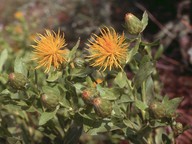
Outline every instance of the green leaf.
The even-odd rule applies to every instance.
[[[0,74],[0,81],[2,84],[6,84],[8,80],[8,75],[6,74]]]
[[[14,65],[14,72],[22,73],[23,75],[27,76],[27,70],[24,62],[22,58],[16,57]]]
[[[117,100],[118,105],[119,104],[124,103],[129,103],[134,102],[134,100],[130,98],[133,98],[128,94],[122,94],[120,98],[120,99]]]
[[[147,46],[151,47],[154,46],[158,46],[160,44],[160,40],[155,40],[155,41],[150,43],[148,42],[143,42],[142,40],[141,45],[143,46]]]
[[[134,84],[136,88],[139,88],[143,82],[145,80],[146,80],[149,75],[154,71],[154,67],[152,62],[146,62],[145,64],[141,65],[140,69],[139,70],[136,74],[134,78]]]
[[[3,95],[9,95],[11,93],[8,89],[4,89],[4,90],[0,92],[0,96]]]
[[[42,90],[45,94],[51,94],[60,95],[60,92],[57,87],[54,87],[44,86],[43,85]]]
[[[118,103],[114,103],[113,108],[113,112],[114,110],[113,114],[114,116],[119,118],[123,118],[122,111],[119,106]]]
[[[164,52],[164,48],[162,44],[161,44],[155,54],[154,58],[155,60],[161,57],[163,52]]]
[[[22,141],[19,139],[15,137],[7,137],[6,142],[6,144],[22,144]]]
[[[142,21],[141,19],[141,21],[143,25],[143,27],[142,31],[145,29],[148,24],[148,15],[146,11],[143,13]]]
[[[144,55],[142,59],[138,61],[140,61],[140,65],[139,63],[140,67],[146,64],[146,63],[151,61],[151,57],[148,55]]]
[[[74,144],[78,143],[79,139],[80,135],[81,136],[83,128],[83,126],[78,126],[74,124],[68,129],[68,130],[66,134],[65,135],[63,143],[66,144]]]
[[[154,91],[154,85],[153,80],[151,76],[149,76],[146,81],[146,91],[145,89],[146,93],[146,101],[148,105],[150,102],[154,100],[154,94],[155,96]]]
[[[76,68],[72,69],[70,75],[73,77],[88,77],[86,76],[92,72],[92,70],[88,67],[87,67],[83,69],[78,69]]]
[[[70,52],[68,57],[69,61],[69,62],[75,58],[75,54],[77,50],[77,49],[79,46],[80,42],[80,38],[79,38],[76,44],[72,49]]]
[[[143,110],[144,110],[149,107],[146,105],[146,104],[139,100],[137,100],[135,101],[135,105],[138,109]]]
[[[121,88],[125,87],[127,83],[127,77],[125,73],[123,72],[119,72],[114,80],[115,83]]]
[[[86,82],[88,86],[93,86],[94,82],[92,80],[90,76],[87,76],[86,78]]]
[[[66,93],[67,89],[61,84],[59,84],[58,87],[60,95],[60,100],[59,101],[60,105],[61,105],[66,108],[68,109],[72,108],[71,107],[69,100],[67,98]]]
[[[91,135],[98,135],[98,133],[101,133],[110,131],[111,127],[107,125],[103,122],[104,123],[100,123],[102,124],[98,127],[94,127],[94,129],[89,130],[87,133]]]
[[[169,124],[162,122],[164,121],[152,120],[150,124],[150,127],[153,128],[164,127],[168,125]]]
[[[168,96],[164,96],[162,102],[162,104],[168,103],[169,99],[169,97]]]
[[[62,72],[56,71],[57,72],[49,73],[47,80],[46,78],[47,83],[48,82],[53,82],[57,80],[62,74]]]
[[[8,53],[7,49],[5,49],[1,52],[0,57],[0,72],[2,72],[2,70],[3,66],[6,61],[8,57]]]
[[[86,86],[81,83],[75,83],[74,86],[76,90],[76,93],[80,94],[78,93],[82,92],[82,89]]]
[[[100,94],[101,98],[109,100],[116,100],[120,95],[120,91],[119,93],[118,89],[112,88],[104,88],[99,85],[97,85],[97,90]]]
[[[176,97],[178,98],[174,98],[163,103],[164,107],[166,107],[166,112],[165,112],[167,116],[171,116],[174,115],[175,111],[176,113],[176,110],[183,98],[184,97]]]
[[[66,79],[65,82],[65,87],[67,90],[67,94],[69,98],[70,96],[69,102],[70,100],[71,106],[71,107],[76,108],[78,104],[78,97],[76,91],[76,90],[73,84],[70,80]]]
[[[145,46],[144,49],[145,49],[147,53],[147,58],[148,56],[151,60],[152,58],[151,46]]]
[[[127,56],[126,63],[130,62],[135,54],[137,54],[141,41],[141,37],[139,36],[137,39],[137,40],[133,48],[129,51],[128,52]]]
[[[8,131],[6,127],[0,126],[0,131],[1,129],[0,133],[0,137],[12,136],[11,135],[9,131]],[[4,121],[0,122],[3,123],[3,122]],[[0,140],[0,142],[1,142],[1,141]]]
[[[126,126],[130,128],[135,130],[139,130],[139,126],[133,122],[128,119],[124,119],[123,122]]]
[[[170,138],[165,134],[162,134],[162,142],[166,144],[171,144],[172,142]]]
[[[174,107],[178,107],[180,103],[183,99],[183,97],[176,97],[178,98],[174,98],[170,100],[170,102],[173,106]]]
[[[66,96],[64,96],[62,97],[64,98],[59,101],[60,105],[66,108],[70,109],[71,107],[71,106],[69,102],[66,98]]]
[[[39,121],[39,125],[43,125],[53,118],[55,116],[58,109],[54,110],[56,111],[50,112],[43,112],[40,117]]]
[[[94,123],[95,121],[96,123],[95,118],[95,114],[91,113],[87,114],[79,112],[77,113],[86,121],[87,120]],[[85,122],[84,124],[86,124]]]

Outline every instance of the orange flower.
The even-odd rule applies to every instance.
[[[94,34],[95,38],[94,37],[90,37],[94,40],[92,41],[88,41],[91,43],[86,45],[90,48],[87,49],[90,55],[88,56],[88,60],[92,61],[91,66],[96,67],[100,67],[104,72],[108,67],[111,72],[112,67],[113,68],[120,68],[122,71],[122,64],[125,63],[127,55],[127,53],[128,43],[125,42],[125,38],[123,33],[121,36],[117,34],[113,28],[108,29],[110,28],[104,27],[106,28],[100,29],[101,35],[102,36],[98,36]]]
[[[35,68],[37,69],[41,67],[45,67],[45,72],[47,73],[50,71],[51,65],[56,69],[64,62],[67,61],[65,57],[65,56],[67,52],[64,48],[65,48],[66,44],[65,45],[64,33],[61,37],[60,34],[60,30],[57,35],[55,32],[51,32],[50,30],[46,30],[46,31],[45,35],[37,34],[39,37],[39,39],[34,39],[34,40],[37,44],[38,45],[33,45],[31,46],[35,49],[34,51],[34,55],[32,60],[37,60],[38,62],[38,66]]]
[[[14,27],[14,31],[18,34],[22,34],[23,33],[23,29],[22,29],[21,25],[17,25]]]
[[[14,13],[14,17],[19,20],[22,20],[24,17],[24,13],[20,11],[18,11]]]
[[[96,82],[93,83],[93,87],[96,87],[98,85],[96,84],[101,84],[104,80],[100,78],[96,79]]]

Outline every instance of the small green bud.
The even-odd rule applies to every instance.
[[[149,107],[150,111],[155,118],[161,118],[166,117],[165,109],[161,103],[159,102],[152,102]]]
[[[48,94],[42,94],[41,99],[41,100],[43,104],[45,108],[46,106],[46,108],[51,110],[56,108],[56,107],[59,103],[59,97],[57,95],[50,93]]]
[[[93,101],[94,109],[97,115],[101,117],[107,117],[111,115],[112,107],[111,102],[107,100],[99,98],[94,98]]]
[[[82,58],[78,57],[77,56],[74,60],[75,67],[79,67],[80,68],[84,67],[85,63],[85,60]]]
[[[137,17],[130,13],[127,13],[125,16],[126,28],[127,28],[129,33],[135,35],[136,35],[142,32],[143,28],[143,24],[142,23]]]
[[[22,90],[26,89],[26,88],[28,84],[28,80],[23,74],[19,73],[13,73],[9,74],[9,83],[11,87],[17,90]]]
[[[153,102],[149,105],[149,109],[153,117],[154,116],[156,118],[173,118],[177,116],[177,114],[173,107],[169,107],[171,106],[171,102],[170,104],[171,101],[164,103],[158,102]]]
[[[90,104],[92,104],[92,100],[93,96],[91,91],[89,90],[83,90],[82,95],[82,99],[83,99],[85,103]]]
[[[81,94],[83,101],[84,99],[84,102],[88,104],[92,104],[93,102],[94,97],[97,97],[98,95],[98,91],[97,93],[96,89],[92,88],[86,88],[88,89],[84,89],[82,92],[82,96]]]
[[[184,129],[182,123],[178,122],[173,122],[173,131],[176,136],[177,136],[182,133],[183,133]]]

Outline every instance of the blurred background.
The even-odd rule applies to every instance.
[[[126,13],[130,12],[140,18],[142,17],[142,13],[146,10],[149,16],[149,24],[143,34],[146,41],[152,42],[152,41],[160,38],[164,48],[164,51],[156,66],[158,70],[160,80],[162,83],[162,93],[167,95],[172,98],[175,97],[184,96],[184,100],[181,104],[178,110],[181,116],[177,119],[185,125],[192,125],[192,1],[188,0],[144,0],[146,1],[140,0],[26,0],[0,0],[0,51],[5,47],[9,47],[16,52],[23,48],[27,49],[31,51],[32,49],[30,46],[33,42],[36,33],[44,33],[44,29],[50,29],[56,31],[60,28],[65,33],[65,37],[69,48],[72,47],[79,37],[81,37],[81,43],[80,47],[83,49],[92,32],[93,33],[99,33],[99,27],[104,26],[112,26],[120,33],[122,33],[124,29],[124,17]],[[177,142],[185,144],[192,143],[192,131],[189,129],[177,138]],[[97,143],[104,143],[104,139]],[[126,142],[122,142],[122,144],[126,144]]]

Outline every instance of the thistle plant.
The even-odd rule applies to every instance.
[[[57,34],[48,30],[46,30],[46,32],[45,36],[38,34],[38,39],[35,39],[35,42],[38,44],[31,46],[35,49],[34,53],[33,60],[37,60],[38,62],[38,66],[35,68],[46,67],[45,72],[49,72],[52,64],[53,66],[56,70],[59,66],[61,64],[66,60],[65,56],[66,52],[64,49],[66,45],[65,42],[64,35],[62,36],[60,36],[60,30]]]
[[[89,48],[88,50],[90,54],[87,56],[90,61],[93,61],[91,65],[91,66],[96,67],[101,67],[98,69],[102,69],[102,67],[104,72],[108,67],[111,72],[112,68],[121,68],[122,71],[123,69],[121,65],[124,63],[125,63],[128,49],[128,43],[125,42],[125,39],[124,34],[121,36],[118,35],[113,28],[107,28],[107,27],[100,30],[101,34],[100,38],[99,36],[95,35],[94,42],[90,41],[90,44],[87,44]]]
[[[125,17],[125,30],[122,34],[118,34],[114,28],[106,26],[100,29],[100,34],[92,34],[90,39],[86,43],[86,48],[79,48],[80,38],[72,49],[68,47],[64,38],[64,34],[54,32],[50,30],[45,30],[45,34],[38,34],[30,51],[26,51],[22,57],[16,57],[14,63],[12,63],[13,69],[10,73],[10,68],[6,67],[7,60],[9,60],[9,51],[6,49],[2,50],[0,56],[0,84],[0,99],[1,103],[0,108],[0,142],[11,143],[27,143],[35,144],[39,143],[76,144],[81,140],[85,133],[92,136],[102,134],[107,137],[111,143],[118,143],[123,140],[131,143],[140,144],[150,144],[175,143],[176,137],[184,131],[183,125],[176,120],[179,115],[175,112],[182,99],[181,97],[170,99],[166,96],[162,96],[159,87],[160,84],[157,78],[158,74],[155,65],[156,62],[161,53],[161,46],[158,41],[150,43],[143,40],[142,33],[146,27],[148,22],[148,17],[145,11],[141,20],[129,12]],[[159,46],[159,50],[152,56],[151,49]],[[131,73],[132,77],[128,77],[128,73]]]

